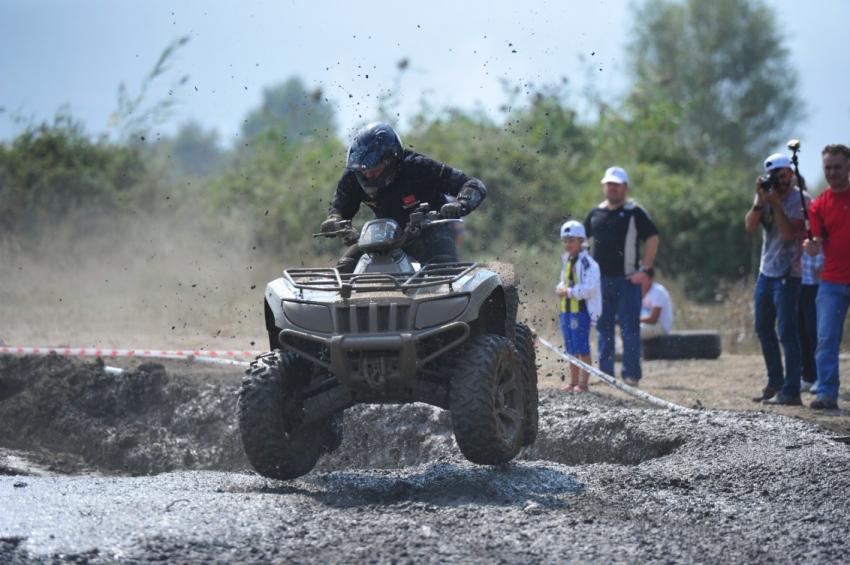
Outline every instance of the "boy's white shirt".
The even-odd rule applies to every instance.
[[[584,248],[579,254],[575,265],[576,271],[575,276],[577,283],[573,287],[568,287],[564,278],[564,273],[569,256],[568,252],[563,254],[560,272],[560,280],[556,292],[559,288],[570,288],[569,297],[586,301],[587,310],[592,322],[595,323],[601,314],[602,310],[601,283],[601,276],[598,264]]]

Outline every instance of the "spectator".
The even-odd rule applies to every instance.
[[[799,188],[794,186],[795,180],[789,157],[779,153],[769,156],[764,163],[764,171],[772,178],[773,187],[767,188],[762,176],[755,181],[756,192],[752,206],[745,216],[745,226],[748,233],[753,233],[760,224],[764,230],[759,273],[754,293],[755,328],[759,339],[766,366],[768,381],[760,396],[755,397],[753,401],[782,405],[801,405],[800,390],[801,357],[798,323],[798,312],[801,281],[801,244],[804,232],[802,200]],[[785,377],[779,344],[780,339],[785,357]],[[778,323],[779,340],[775,331]]]
[[[567,353],[577,357],[583,362],[591,364],[589,338],[591,325],[596,322],[602,309],[601,298],[599,267],[584,249],[586,238],[584,226],[578,221],[568,221],[562,225],[560,232],[565,252],[562,258],[560,279],[555,291],[560,297],[560,323]],[[570,368],[570,384],[564,389],[569,392],[587,392],[588,372],[571,363]]]
[[[654,279],[654,269],[650,268],[645,270],[647,276],[642,285],[642,294],[643,298],[640,322],[641,339],[646,339],[662,335],[668,334],[672,331],[673,315],[673,306],[669,293],[666,288]]]
[[[822,153],[824,175],[829,185],[818,197],[811,206],[811,224],[813,239],[806,241],[804,245],[807,253],[813,256],[824,250],[824,265],[816,301],[818,342],[816,352],[817,382],[817,396],[810,406],[815,409],[836,409],[839,386],[839,349],[842,338],[843,325],[850,303],[850,147],[836,144],[826,146]]]
[[[817,393],[817,377],[815,357],[817,342],[817,327],[816,300],[824,258],[822,252],[814,256],[803,252],[801,261],[802,271],[800,301],[798,314],[802,364],[801,381],[801,392]]]
[[[589,213],[585,222],[588,237],[592,239],[593,257],[599,265],[601,273],[602,303],[602,313],[597,324],[600,369],[614,377],[615,343],[615,322],[620,324],[623,345],[623,357],[622,376],[626,384],[637,386],[642,375],[640,363],[641,350],[640,335],[641,287],[646,278],[645,271],[653,266],[659,243],[657,228],[646,211],[629,198],[629,180],[626,171],[619,167],[609,167],[602,179],[606,199]],[[644,241],[642,260],[638,260],[640,241]]]

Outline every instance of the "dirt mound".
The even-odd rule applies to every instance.
[[[219,383],[203,383],[203,374],[192,380],[170,377],[162,365],[153,363],[143,364],[118,376],[105,374],[100,363],[86,363],[52,356],[39,358],[0,357],[0,441],[4,447],[28,451],[40,462],[57,471],[78,472],[93,468],[101,471],[135,474],[148,474],[184,468],[230,470],[244,467],[244,462],[235,421],[237,378],[230,387]]]
[[[236,419],[239,371],[215,374],[210,368],[143,363],[119,376],[105,374],[101,363],[50,357],[0,358],[0,447],[26,452],[31,460],[52,472],[97,472],[142,475],[182,469],[204,470],[247,470]],[[670,454],[686,441],[687,431],[664,423],[664,411],[632,408],[618,401],[594,396],[594,403],[604,403],[608,410],[591,410],[584,402],[549,390],[541,398],[541,430],[537,443],[523,452],[520,458],[570,464],[597,463],[633,464]],[[346,410],[344,422],[344,441],[339,450],[321,459],[316,471],[403,468],[446,459],[463,460],[453,438],[449,412],[421,404],[400,406],[365,405]]]

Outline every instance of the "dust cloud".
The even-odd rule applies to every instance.
[[[20,244],[9,238],[0,244],[0,337],[8,345],[37,346],[81,346],[153,348],[265,348],[262,296],[266,283],[279,276],[287,261],[285,251],[278,256],[252,244],[250,223],[229,221],[213,226],[189,208],[166,215],[97,220],[93,223],[69,222],[43,230],[38,245]]]

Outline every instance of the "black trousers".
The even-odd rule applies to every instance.
[[[799,305],[799,326],[802,360],[802,380],[810,383],[815,381],[817,377],[815,357],[817,342],[817,324],[816,301],[819,285],[801,285],[801,291]]]
[[[403,249],[409,256],[422,264],[437,262],[458,262],[458,252],[455,244],[454,233],[449,224],[426,229],[417,237],[405,245]],[[352,245],[337,262],[336,268],[342,273],[352,273],[362,253],[357,245]]]

